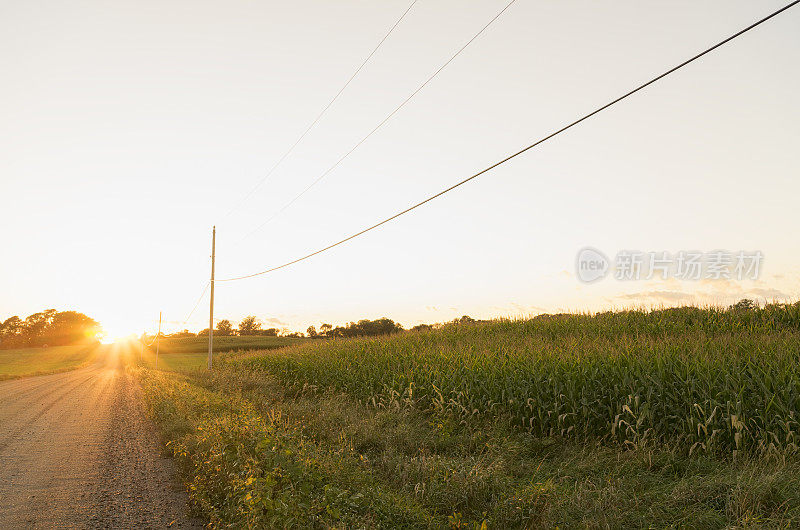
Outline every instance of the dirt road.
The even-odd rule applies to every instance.
[[[0,528],[198,528],[198,522],[187,517],[187,496],[176,481],[172,461],[161,456],[157,434],[145,416],[135,379],[125,369],[121,356],[110,355],[93,366],[66,373],[0,382]]]

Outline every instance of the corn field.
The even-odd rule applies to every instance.
[[[450,324],[434,330],[367,339],[316,341],[273,353],[263,353],[234,360],[239,367],[269,373],[295,392],[331,390],[346,393],[361,402],[383,408],[413,408],[433,414],[455,415],[465,421],[480,417],[512,422],[516,427],[542,437],[560,437],[637,447],[665,444],[685,450],[719,453],[796,451],[800,439],[800,304],[773,304],[762,308],[728,309],[687,307],[654,311],[630,311],[589,315],[549,315],[522,321],[504,320],[473,324]]]

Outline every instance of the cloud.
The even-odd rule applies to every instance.
[[[629,300],[641,301],[642,300],[658,300],[666,302],[687,302],[696,301],[696,295],[694,294],[680,291],[658,290],[652,290],[636,293],[631,293],[617,296],[619,298]]]
[[[746,294],[758,297],[765,298],[769,300],[784,299],[789,299],[793,297],[777,289],[771,288],[752,288]]]
[[[617,295],[616,299],[636,302],[644,304],[659,303],[670,305],[680,304],[703,305],[703,304],[726,305],[745,298],[770,301],[787,300],[794,299],[791,295],[776,288],[764,287],[755,287],[745,288],[734,282],[722,280],[717,282],[704,284],[705,289],[689,292],[677,289],[654,289]]]
[[[704,278],[699,281],[699,284],[703,286],[712,288],[713,291],[719,292],[740,291],[741,289],[741,284],[730,279],[726,279],[722,278],[718,279],[714,279]]]
[[[518,312],[522,313],[533,314],[543,313],[546,312],[546,308],[538,306],[521,304],[516,302],[511,302],[511,306]]]
[[[277,325],[280,326],[288,326],[288,323],[278,318],[274,317],[272,317],[264,319],[264,322]]]

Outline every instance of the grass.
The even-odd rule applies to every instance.
[[[71,370],[85,365],[95,358],[99,347],[93,344],[88,344],[68,346],[58,346],[43,348],[33,348],[0,350],[0,380],[54,373]]]
[[[372,339],[319,341],[274,351],[231,355],[221,360],[217,370],[179,374],[142,370],[141,377],[148,404],[182,470],[196,509],[215,527],[397,528],[525,528],[548,527],[625,528],[685,527],[700,528],[780,528],[800,526],[800,463],[794,446],[797,388],[798,321],[795,305],[743,313],[689,308],[652,313],[632,312],[593,316],[567,315],[522,321],[450,326],[438,330]],[[713,400],[734,402],[738,408],[706,409],[703,423],[691,423]]]

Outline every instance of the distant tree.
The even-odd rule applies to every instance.
[[[304,336],[304,334],[300,332],[292,332],[285,335],[285,336],[289,338],[303,338]]]
[[[730,309],[736,311],[748,311],[753,309],[757,306],[754,301],[750,299],[742,299],[730,306]]]
[[[332,330],[333,329],[332,325],[327,323],[323,323],[320,327],[320,334],[325,335],[327,336]]]
[[[209,335],[209,329],[207,328],[198,332],[197,335],[198,337],[207,336]]]
[[[403,331],[403,327],[399,324],[388,318],[383,318],[372,321],[367,319],[363,319],[356,323],[351,321],[345,326],[338,326],[331,329],[329,324],[322,324],[321,329],[325,336],[332,337],[347,337],[370,336],[389,334]]]
[[[188,329],[181,330],[183,331],[173,333],[168,335],[168,337],[173,338],[184,338],[195,337],[196,335],[188,330]],[[206,334],[207,336],[207,331]]]
[[[262,324],[257,318],[256,316],[251,315],[246,317],[239,323],[238,330],[239,335],[245,336],[250,335],[256,335],[261,328]]]
[[[306,332],[310,338],[316,338],[317,336],[317,332],[315,326],[312,325],[307,328]]]
[[[433,328],[433,326],[429,324],[420,324],[411,328],[411,331],[422,331],[429,330]]]
[[[261,335],[266,336],[278,336],[279,332],[279,328],[269,328],[261,331]]]
[[[215,333],[221,336],[229,336],[233,334],[233,328],[232,324],[229,320],[225,319],[218,322]]]

